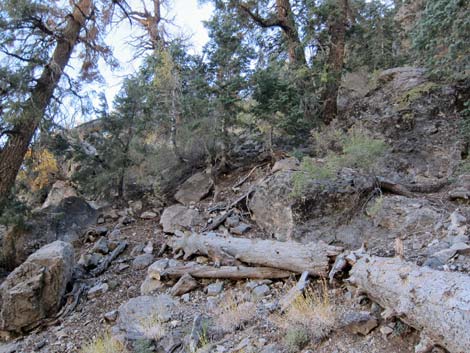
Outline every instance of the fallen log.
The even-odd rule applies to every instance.
[[[91,274],[96,277],[97,276],[104,272],[119,255],[125,250],[127,246],[127,242],[120,242],[114,250],[100,263],[98,267],[91,271]]]
[[[205,265],[201,265],[193,263],[190,263],[185,265],[170,267],[160,270],[153,270],[148,274],[155,279],[160,280],[166,277],[171,278],[179,278],[186,274],[196,278],[230,279],[234,280],[251,279],[274,279],[287,278],[293,275],[292,272],[274,268],[264,267],[229,266],[216,267]]]
[[[422,341],[421,346],[417,351],[424,352],[432,345],[438,345],[453,353],[459,353],[470,352],[470,277],[465,274],[433,270],[427,267],[420,267],[398,258],[383,258],[366,255],[357,260],[352,267],[348,281],[383,307],[394,316],[421,332]]]
[[[170,247],[172,247],[174,252],[184,250],[184,258],[187,259],[194,254],[198,254],[212,257],[216,256],[216,261],[220,262],[220,257],[224,257],[228,260],[237,260],[247,264],[274,268],[293,272],[299,274],[306,271],[311,275],[316,276],[326,277],[328,274],[330,262],[333,262],[336,256],[341,253],[343,249],[341,247],[331,246],[323,242],[304,244],[290,241],[286,242],[267,240],[251,239],[231,237],[224,237],[211,232],[206,235],[194,234],[189,236],[173,237],[169,242]]]

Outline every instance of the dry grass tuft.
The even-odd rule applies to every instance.
[[[238,300],[236,296],[233,292],[228,292],[214,311],[215,323],[217,327],[226,332],[229,332],[240,328],[249,322],[253,320],[256,314],[256,304],[250,301],[242,300]]]
[[[147,339],[153,340],[157,341],[165,335],[165,331],[162,320],[160,318],[157,313],[153,313],[153,314],[149,316],[144,320],[140,322],[142,331]]]
[[[303,295],[299,295],[284,314],[273,317],[274,323],[286,333],[292,332],[293,329],[298,332],[302,331],[307,333],[310,340],[319,341],[327,337],[334,328],[336,324],[338,316],[332,304],[326,281],[320,281],[320,288],[317,289],[311,288],[306,289]],[[302,339],[303,344],[306,339]]]
[[[95,339],[95,340],[85,345],[80,351],[80,353],[129,353],[126,347],[121,342],[114,338],[108,333]]]

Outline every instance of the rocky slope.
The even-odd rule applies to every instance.
[[[108,208],[96,210],[73,226],[73,213],[65,211],[65,218],[43,244],[57,239],[75,242],[75,267],[73,275],[57,276],[58,284],[49,283],[55,264],[43,264],[42,270],[28,264],[48,249],[43,248],[10,274],[0,287],[2,328],[6,342],[0,346],[0,352],[81,352],[102,352],[96,346],[87,348],[87,343],[100,338],[112,351],[149,352],[357,352],[457,352],[468,343],[468,336],[461,338],[459,344],[442,344],[446,339],[435,338],[419,320],[414,320],[415,307],[427,307],[423,301],[391,312],[387,295],[392,294],[398,301],[401,288],[414,290],[411,272],[418,271],[417,278],[425,278],[427,273],[458,276],[462,291],[470,290],[470,247],[468,221],[470,214],[470,175],[456,172],[468,147],[458,137],[457,91],[451,86],[442,86],[427,80],[422,70],[414,68],[398,68],[383,72],[374,80],[362,83],[335,128],[361,128],[391,146],[373,175],[354,168],[342,168],[334,178],[309,181],[307,189],[299,196],[294,191],[294,178],[300,167],[295,158],[282,159],[274,165],[252,162],[234,170],[217,181],[217,198],[211,177],[203,173],[195,174],[175,192],[174,204],[162,209],[134,200],[125,208]],[[191,233],[204,233],[213,237],[298,242],[306,249],[313,244],[327,244],[348,254],[340,267],[342,256],[328,254],[326,267],[333,268],[331,281],[310,275],[308,283],[302,282],[301,271],[279,272],[288,270],[281,262],[272,264],[270,275],[262,276],[264,266],[233,252],[229,246],[211,247],[209,241],[200,243],[198,253],[192,254],[175,246],[175,239],[195,240]],[[358,271],[367,261],[369,254],[391,259],[410,272],[396,274],[406,282],[377,297]],[[258,278],[235,279],[213,278],[222,271],[242,271],[245,267],[256,268]],[[44,309],[51,299],[64,292],[69,281],[64,305],[57,315],[57,300]],[[170,275],[182,267],[187,272],[202,268],[204,275]],[[26,303],[17,293],[22,293],[37,302],[34,316]],[[62,208],[77,196],[52,202]],[[61,227],[74,230],[72,239],[65,238]],[[466,310],[469,302],[455,302],[454,308]],[[14,320],[5,320],[12,310],[22,314]],[[345,281],[352,265],[356,280]],[[260,258],[272,256],[267,248]],[[446,293],[449,298],[458,298],[458,293]],[[366,244],[366,250],[351,253]],[[279,267],[275,277],[272,267]],[[106,332],[116,340],[106,339]],[[64,255],[70,265],[72,258]]]

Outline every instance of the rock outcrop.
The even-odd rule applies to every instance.
[[[181,205],[174,205],[165,209],[161,216],[160,223],[162,225],[164,233],[173,233],[177,230],[187,229],[188,230],[192,229],[193,227],[202,223],[202,218],[198,211]]]
[[[195,174],[188,179],[182,184],[177,192],[174,197],[179,202],[185,205],[188,205],[193,202],[198,202],[208,195],[212,189],[214,184],[212,179],[210,175],[201,172]]]
[[[62,241],[56,241],[43,247],[33,254],[20,266],[13,271],[0,286],[0,329],[4,331],[20,332],[32,328],[43,320],[56,314],[60,307],[68,283],[72,276],[74,260],[74,250],[70,244]]]
[[[256,188],[253,196],[249,203],[249,207],[256,222],[264,230],[272,234],[279,240],[288,240],[301,238],[301,228],[307,221],[310,227],[319,226],[325,224],[335,224],[349,217],[361,204],[368,196],[375,186],[373,178],[362,175],[350,169],[343,169],[335,179],[327,180],[311,180],[304,194],[298,196],[293,194],[293,183],[294,171],[280,171],[261,182]]]

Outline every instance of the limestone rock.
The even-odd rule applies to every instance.
[[[344,327],[351,332],[355,334],[367,335],[369,332],[378,326],[378,321],[376,317],[365,311],[356,312],[354,311],[351,311],[344,313],[341,319],[343,328]]]
[[[262,181],[256,188],[252,198],[249,203],[249,207],[257,224],[264,230],[272,234],[279,240],[287,240],[299,237],[302,227],[307,221],[310,229],[326,223],[337,223],[338,219],[346,217],[367,194],[374,189],[374,179],[364,176],[350,169],[343,169],[336,178],[329,180],[311,180],[305,193],[298,197],[293,195],[293,181],[294,171],[280,171]]]
[[[175,296],[179,296],[189,292],[198,287],[199,283],[190,275],[188,274],[184,274],[172,288],[170,292],[171,294]]]
[[[117,323],[117,328],[125,334],[126,338],[133,340],[155,338],[148,335],[153,331],[158,330],[159,325],[163,322],[170,321],[175,307],[175,303],[171,297],[167,295],[160,295],[158,296],[141,296],[131,299],[119,307],[119,317]]]
[[[208,284],[207,291],[207,295],[210,296],[215,296],[221,293],[223,289],[223,282],[217,282],[209,285]]]
[[[44,319],[53,315],[60,309],[62,298],[65,293],[67,284],[72,276],[74,260],[74,252],[71,244],[61,241],[56,241],[43,247],[33,254],[20,266],[13,271],[0,286],[0,302],[2,303],[0,311],[0,330],[20,332],[39,323]]]
[[[193,202],[198,202],[209,194],[213,186],[213,181],[209,174],[201,173],[197,173],[192,176],[183,183],[174,197],[179,202],[185,205],[187,205]]]
[[[162,226],[165,233],[173,233],[177,230],[187,229],[191,229],[195,226],[202,223],[202,218],[197,210],[191,209],[187,207],[180,205],[174,205],[165,209],[161,217],[160,222]]]
[[[143,269],[149,266],[154,260],[154,258],[152,254],[143,254],[138,256],[133,260],[132,264],[133,268],[138,269]]]
[[[58,180],[53,185],[45,201],[41,207],[42,209],[52,206],[58,206],[63,199],[74,196],[75,198],[77,195],[76,189],[69,185],[66,181]]]
[[[149,211],[145,211],[147,212],[143,212],[140,216],[140,218],[145,219],[153,219],[157,217],[157,214],[155,212]]]
[[[300,168],[300,163],[298,159],[294,157],[290,157],[290,158],[281,159],[274,164],[271,170],[271,173],[274,173],[278,171],[295,170],[299,170]]]

